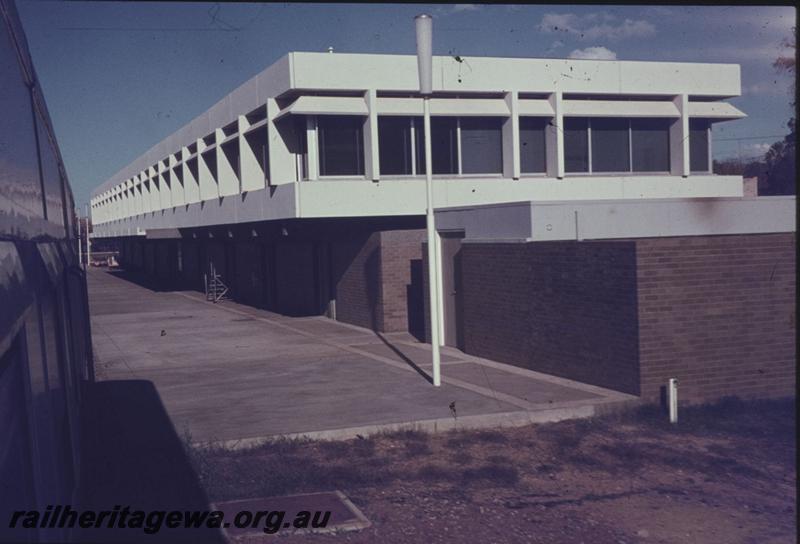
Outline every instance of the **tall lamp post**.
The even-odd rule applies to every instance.
[[[91,244],[89,236],[90,212],[89,204],[87,202],[85,205],[86,223],[85,227],[86,237],[86,246],[87,266],[87,270],[90,265],[91,261]]]
[[[426,219],[429,285],[433,380],[433,386],[441,386],[439,333],[440,327],[437,267],[436,237],[434,215],[432,173],[431,130],[430,107],[429,99],[432,92],[432,18],[428,15],[422,14],[415,17],[417,57],[420,89],[420,93],[423,97],[426,186],[427,203],[426,212]]]

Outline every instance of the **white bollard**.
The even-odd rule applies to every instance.
[[[668,384],[668,392],[667,390],[670,423],[677,423],[678,417],[678,394],[677,390],[678,380],[675,378],[670,378]]]

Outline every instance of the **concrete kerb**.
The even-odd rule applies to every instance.
[[[588,404],[584,401],[567,401],[550,405],[540,409],[497,413],[401,422],[294,433],[230,440],[192,442],[191,446],[199,448],[219,448],[233,451],[251,449],[271,443],[288,440],[341,441],[385,434],[401,431],[420,431],[432,434],[461,430],[471,430],[519,427],[535,424],[553,423],[570,419],[582,419],[631,410],[640,403],[613,399],[604,399]]]

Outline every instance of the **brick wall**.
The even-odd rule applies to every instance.
[[[633,242],[550,242],[523,244],[463,244],[461,249],[463,290],[464,347],[467,353],[551,374],[636,394],[639,382],[638,369],[635,252]]]
[[[382,326],[380,330],[387,332],[396,332],[409,330],[409,310],[414,313],[417,305],[421,305],[422,292],[415,290],[412,284],[412,268],[414,261],[421,261],[422,255],[422,243],[425,237],[425,230],[407,230],[385,231],[380,233],[380,254]]]
[[[776,397],[794,394],[796,365],[795,234],[771,234],[642,239],[610,242],[573,242],[514,244],[466,244],[462,245],[465,351],[472,354],[642,396],[646,401],[659,402],[662,388],[672,376],[679,379],[679,399],[684,403],[708,402],[731,394],[743,397]]]
[[[421,244],[425,232],[420,230],[395,230],[367,233],[337,240],[332,243],[334,281],[336,297],[336,318],[341,321],[385,332],[406,331],[409,325],[409,290],[412,280],[412,262],[421,258]],[[415,293],[411,290],[413,307]]]
[[[333,282],[336,301],[336,320],[380,331],[381,319],[378,306],[380,297],[380,233],[375,233],[362,233],[358,235],[336,240],[331,245]]]
[[[660,387],[671,377],[679,378],[679,399],[688,402],[708,401],[728,395],[747,397],[768,397],[794,394],[796,360],[795,319],[795,236],[786,234],[720,236],[646,239],[637,240],[637,279],[639,288],[640,344],[642,395],[647,400],[658,400]]]

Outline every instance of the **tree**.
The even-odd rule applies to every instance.
[[[773,144],[767,152],[764,159],[765,167],[763,190],[760,177],[759,181],[759,192],[763,194],[779,195],[784,194],[796,194],[796,158],[795,154],[796,132],[796,124],[794,115],[787,123],[790,132],[783,140]],[[789,54],[783,54],[776,59],[772,66],[780,73],[786,73],[794,78],[796,65],[796,28],[792,27],[792,38],[783,41],[783,46],[787,49]],[[795,97],[796,79],[792,84],[792,96]],[[793,110],[797,104],[794,97],[791,103]]]

